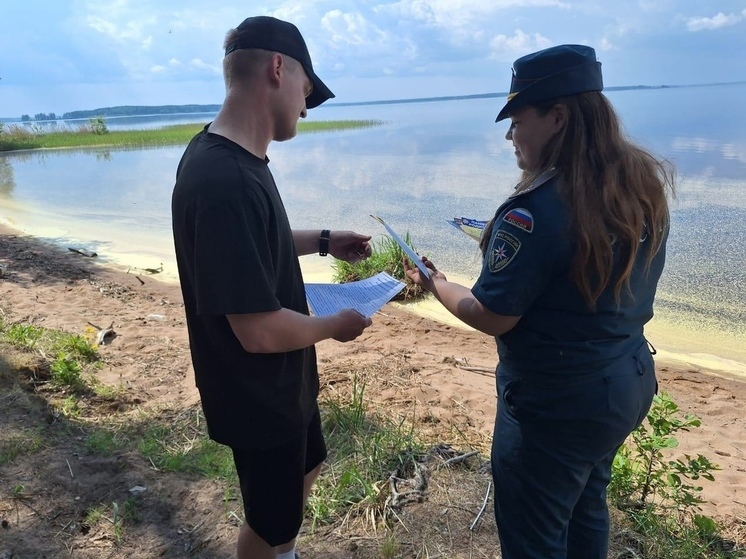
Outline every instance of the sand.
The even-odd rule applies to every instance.
[[[84,333],[91,323],[101,327],[112,325],[117,335],[112,343],[101,348],[106,364],[99,374],[101,382],[127,386],[128,400],[148,409],[160,405],[187,407],[198,402],[188,350],[188,340],[179,286],[140,271],[101,267],[87,258],[7,229],[0,229],[0,264],[5,268],[0,283],[0,305],[6,322],[23,321],[76,333]],[[488,448],[495,410],[494,372],[496,356],[493,338],[451,322],[433,304],[409,305],[387,304],[373,319],[373,325],[356,341],[343,344],[328,340],[317,345],[324,388],[332,390],[336,373],[381,362],[401,363],[408,375],[383,381],[377,390],[366,394],[372,403],[418,417],[422,428],[460,434],[475,448]],[[692,413],[702,419],[702,427],[679,435],[679,448],[672,451],[672,456],[703,454],[721,466],[712,483],[703,480],[704,514],[732,523],[746,520],[746,424],[742,407],[746,402],[746,381],[739,373],[740,363],[729,361],[715,362],[661,353],[657,361],[657,373],[661,389],[670,393],[683,412]]]

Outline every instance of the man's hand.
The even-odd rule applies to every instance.
[[[372,237],[359,234],[352,231],[331,231],[329,243],[329,253],[337,259],[351,263],[355,263],[368,258],[371,254],[372,248],[369,242]]]
[[[336,333],[331,337],[340,342],[347,342],[353,340],[362,334],[365,328],[372,324],[372,320],[363,316],[363,315],[352,309],[345,309],[335,314],[336,326]]]

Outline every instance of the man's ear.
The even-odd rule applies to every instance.
[[[286,64],[284,59],[282,55],[278,53],[274,53],[271,58],[267,66],[267,71],[269,75],[270,80],[274,85],[279,86],[281,78],[281,74],[285,69]]]

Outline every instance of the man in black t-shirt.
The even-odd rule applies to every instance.
[[[285,141],[295,136],[298,118],[334,95],[314,72],[304,40],[295,25],[269,17],[251,17],[228,33],[225,43],[224,73],[227,97],[215,120],[192,139],[179,164],[172,202],[173,231],[194,369],[210,437],[232,448],[242,490],[246,519],[238,540],[237,559],[275,558],[292,559],[308,493],[326,455],[317,402],[319,384],[314,343],[330,338],[345,342],[358,337],[372,322],[350,308],[328,317],[309,317],[298,256],[316,252],[353,262],[370,256],[369,237],[346,231],[293,231],[268,165],[267,149],[271,141]]]

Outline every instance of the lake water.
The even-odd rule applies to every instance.
[[[336,107],[330,104],[311,111],[308,119],[379,119],[385,124],[372,128],[300,135],[292,141],[270,145],[271,166],[293,225],[298,228],[349,228],[379,236],[385,231],[369,215],[380,215],[399,233],[409,232],[418,251],[430,256],[441,269],[468,279],[477,276],[480,266],[476,244],[445,221],[455,216],[489,219],[519,177],[511,144],[504,137],[508,123],[493,123],[502,99],[481,99],[418,103]],[[678,196],[673,205],[669,257],[660,286],[653,328],[672,351],[730,359],[746,364],[746,126],[746,85],[608,92],[631,136],[641,144],[675,163],[678,173]],[[163,262],[166,278],[176,276],[170,229],[170,199],[176,167],[184,147],[169,148],[56,150],[0,154],[0,220],[16,228],[67,246],[81,246],[98,252],[103,258],[127,266],[154,267]],[[179,122],[208,122],[210,115],[110,122],[110,127],[149,127]],[[311,257],[311,264],[322,265],[322,259]]]

